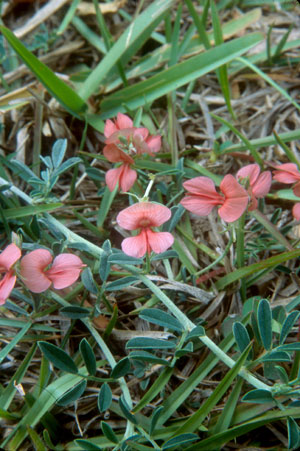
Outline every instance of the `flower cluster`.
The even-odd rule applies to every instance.
[[[104,155],[111,163],[122,163],[119,167],[109,170],[106,174],[106,183],[110,191],[114,190],[115,186],[119,183],[119,188],[125,192],[129,191],[133,185],[137,177],[137,173],[132,167],[134,164],[134,159],[144,154],[152,155],[160,150],[161,144],[161,138],[159,135],[151,136],[146,128],[138,128],[133,126],[133,122],[126,114],[118,113],[116,121],[107,120],[104,129],[104,134],[106,138],[105,143],[106,145],[103,150]]]
[[[270,190],[272,178],[270,171],[265,171],[260,174],[260,167],[256,164],[251,164],[239,170],[236,177],[229,174],[224,177],[220,184],[221,195],[216,190],[213,181],[207,177],[197,177],[183,183],[184,188],[189,192],[183,199],[181,203],[185,208],[199,216],[207,216],[215,206],[220,206],[218,213],[221,218],[227,222],[233,222],[240,218],[247,208],[247,205],[249,211],[256,209],[258,204],[257,198],[263,198]],[[245,188],[241,185],[244,184]]]
[[[62,289],[70,286],[77,280],[83,267],[85,266],[79,257],[73,254],[63,253],[54,258],[48,250],[44,249],[37,249],[22,257],[20,264],[20,275],[21,279],[29,290],[35,293],[40,293],[46,291],[52,284],[55,289]],[[14,266],[21,257],[21,251],[17,245],[13,243],[6,247],[0,255],[0,273],[5,274],[0,281],[0,305],[4,304],[14,287],[17,279],[16,272]],[[53,265],[47,269],[51,263]]]
[[[231,223],[240,218],[246,210],[252,211],[258,208],[258,199],[264,198],[270,190],[272,181],[272,175],[270,171],[261,172],[258,164],[250,164],[240,169],[235,176],[229,174],[225,175],[220,184],[218,192],[213,181],[209,178],[202,176],[196,177],[184,182],[183,186],[187,192],[180,203],[187,210],[199,216],[208,216],[214,207],[218,207],[218,214],[225,221]],[[107,120],[105,126],[104,134],[106,138],[103,153],[110,162],[122,164],[118,167],[108,171],[106,175],[106,184],[111,192],[118,183],[122,191],[129,191],[138,176],[133,167],[135,158],[144,154],[152,155],[159,151],[161,144],[161,136],[149,136],[148,129],[134,127],[131,119],[126,115],[119,113],[115,121]],[[137,235],[123,239],[122,248],[125,253],[134,257],[142,257],[146,254],[163,252],[173,245],[174,237],[168,232],[160,232],[155,229],[170,219],[171,211],[165,206],[152,202],[141,201],[123,210],[117,215],[117,221],[120,227],[132,231],[137,231]],[[300,173],[295,163],[289,163],[277,166],[274,175],[274,179],[283,183],[294,183],[293,193],[300,197]],[[300,203],[296,203],[293,209],[293,216],[300,221]]]

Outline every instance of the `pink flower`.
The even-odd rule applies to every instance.
[[[50,269],[46,269],[52,262],[53,258],[50,252],[44,249],[36,249],[23,257],[21,261],[21,275],[27,288],[34,293],[40,293],[45,291],[53,284],[54,289],[63,289],[73,284],[77,280],[84,265],[78,256],[71,254],[63,253],[54,258],[53,264]]]
[[[146,153],[152,155],[160,150],[161,144],[161,138],[159,135],[149,136],[149,132],[147,128],[139,127],[141,128],[134,127],[131,119],[127,116],[119,112],[115,121],[107,120],[104,129],[104,134],[106,138],[105,143],[107,144],[104,148],[104,154],[107,159],[112,162],[116,162],[116,160],[111,160],[110,158],[115,158],[115,147],[121,149],[127,141],[128,147],[127,151],[132,154],[136,154],[140,155]],[[127,154],[121,150],[125,155]],[[117,161],[124,161],[123,159]],[[114,156],[112,156],[114,152]]]
[[[149,136],[149,131],[145,128],[140,128],[134,127],[131,118],[119,112],[115,121],[107,120],[104,129],[105,141],[106,145],[103,150],[104,155],[109,162],[116,163],[120,162],[123,164],[117,168],[110,170],[106,175],[106,182],[110,191],[114,191],[113,190],[119,181],[119,187],[124,191],[129,191],[136,179],[137,175],[136,171],[130,167],[135,164],[133,157],[140,156],[145,153],[151,155],[160,150],[161,144],[161,138],[159,135],[155,136]]]
[[[295,195],[300,197],[300,173],[296,164],[292,163],[285,163],[287,164],[282,164],[276,167],[276,169],[273,176],[276,181],[287,184],[296,183],[293,188],[293,191]]]
[[[113,191],[119,181],[119,186],[123,192],[128,192],[135,182],[137,175],[136,171],[131,168],[129,164],[125,163],[117,168],[111,169],[106,173],[105,178],[106,183],[110,191]]]
[[[292,212],[294,218],[298,221],[300,220],[300,203],[296,203],[293,207]]]
[[[226,175],[223,179],[220,185],[221,194],[217,193],[214,183],[210,178],[201,176],[192,179],[183,183],[184,188],[189,192],[180,202],[186,209],[199,216],[207,216],[215,206],[221,205],[218,211],[219,214],[222,219],[228,222],[232,222],[238,219],[244,212],[246,210],[249,198],[247,193],[245,190],[232,175]]]
[[[124,253],[133,257],[143,257],[146,253],[150,254],[151,250],[157,253],[161,253],[167,250],[173,244],[174,239],[170,232],[159,232],[151,230],[154,227],[158,227],[170,219],[171,215],[170,209],[162,205],[149,202],[139,202],[123,210],[118,214],[117,219],[118,224],[123,228],[127,230],[139,230],[139,234],[135,236],[124,239],[122,243],[122,249]]]
[[[16,276],[12,266],[19,260],[21,256],[21,252],[19,248],[13,243],[8,245],[0,255],[0,274],[4,272],[4,277],[0,281],[0,305],[4,304],[14,287],[16,280]]]
[[[263,198],[269,192],[271,185],[272,180],[272,176],[270,171],[265,171],[260,174],[260,168],[258,164],[251,164],[242,168],[237,172],[236,176],[237,180],[248,178],[249,180],[249,186],[247,190],[250,197],[250,204],[247,210],[251,211],[257,209],[258,203],[257,198]]]

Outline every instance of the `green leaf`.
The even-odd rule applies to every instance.
[[[278,346],[276,349],[276,350],[281,351],[299,351],[300,349],[300,342],[293,342],[295,343],[290,343]]]
[[[139,317],[147,321],[175,331],[182,332],[183,328],[179,321],[174,317],[170,314],[159,309],[145,309],[140,312]]]
[[[266,350],[270,350],[272,345],[272,314],[270,306],[269,301],[263,298],[259,303],[257,313],[257,317],[260,336],[264,347]]]
[[[14,208],[10,208],[3,210],[3,214],[6,220],[7,219],[14,219],[21,218],[34,215],[39,214],[46,212],[52,211],[56,209],[60,208],[64,205],[61,203],[52,203],[48,204],[42,204],[33,206],[27,206]]]
[[[293,311],[287,316],[282,326],[279,342],[281,344],[283,344],[288,335],[292,328],[295,322],[298,318],[300,314],[300,312],[298,311]]]
[[[141,350],[137,351],[132,351],[129,355],[130,358],[136,360],[145,361],[151,363],[166,365],[170,365],[168,361],[157,356],[149,352]]]
[[[53,365],[62,370],[67,372],[76,374],[78,371],[77,367],[74,362],[71,358],[66,352],[54,345],[43,341],[39,341],[38,344],[41,350],[48,360],[53,363]]]
[[[117,444],[119,442],[117,437],[112,429],[109,424],[103,421],[101,423],[101,428],[105,436],[112,442]]]
[[[80,397],[84,392],[86,388],[87,383],[86,380],[82,380],[81,382],[71,389],[60,398],[58,399],[57,404],[61,406],[65,406],[75,401],[80,398]]]
[[[93,376],[95,376],[96,372],[96,360],[93,349],[92,348],[88,341],[84,338],[83,338],[80,343],[79,348],[86,367],[89,374]]]
[[[9,29],[3,26],[0,26],[0,30],[14,50],[45,87],[53,97],[54,97],[72,114],[78,117],[84,112],[87,106],[80,96],[61,80],[43,63],[30,52]]]
[[[164,349],[175,348],[176,344],[174,342],[146,337],[137,337],[128,341],[126,345],[126,349]]]
[[[255,389],[251,391],[247,393],[246,393],[242,399],[243,402],[256,403],[262,404],[267,403],[273,402],[274,404],[274,400],[270,391],[262,389]]]
[[[137,258],[131,257],[127,255],[122,252],[118,252],[111,254],[108,258],[108,262],[111,264],[130,265],[134,265],[143,264],[143,259],[141,258]]]
[[[277,362],[284,361],[288,362],[292,360],[291,359],[288,353],[283,351],[279,351],[276,349],[263,357],[262,360],[262,361],[266,362],[270,362],[272,361]]]
[[[60,308],[60,312],[62,315],[72,319],[76,319],[85,318],[89,316],[90,314],[90,310],[86,308],[74,305],[71,306]]]
[[[101,103],[101,108],[104,113],[101,118],[110,117],[120,111],[122,112],[126,111],[125,107],[131,111],[139,107],[150,103],[169,92],[175,91],[180,87],[227,63],[236,57],[244,53],[263,39],[260,33],[254,33],[231,41],[211,49],[201,54],[188,59],[165,70],[160,72],[146,80],[135,84],[109,96]]]
[[[243,352],[245,348],[249,345],[250,341],[249,335],[247,330],[245,326],[240,322],[235,322],[233,325],[233,333],[237,344],[239,348],[240,352]]]
[[[160,415],[163,409],[163,406],[159,406],[154,410],[152,415],[151,420],[149,431],[150,436],[152,435],[155,430],[155,427],[159,418]]]
[[[136,277],[132,276],[127,276],[112,282],[107,285],[106,288],[107,291],[117,291],[128,286],[130,286],[135,282],[139,281],[140,280]]]
[[[128,357],[125,357],[118,362],[112,370],[111,373],[111,378],[116,379],[117,379],[126,375],[130,372],[131,368],[131,366],[130,361]]]
[[[89,292],[95,295],[99,294],[98,293],[98,288],[94,280],[92,272],[90,268],[88,267],[84,269],[81,274],[81,279],[84,286]]]
[[[178,447],[185,444],[190,443],[199,439],[198,435],[193,433],[185,433],[174,437],[170,439],[162,445],[162,450],[164,450],[169,449],[174,447]]]
[[[80,439],[76,439],[76,444],[78,444],[79,445],[81,450],[86,451],[100,451],[104,448],[102,448],[92,443],[88,440]]]
[[[239,280],[242,278],[246,277],[264,269],[269,268],[275,267],[279,264],[298,257],[300,256],[300,248],[295,250],[286,252],[276,255],[254,264],[244,267],[237,269],[233,272],[228,274],[220,279],[216,282],[216,286],[218,290],[223,290],[226,286]]]
[[[291,417],[288,417],[287,419],[288,439],[288,449],[296,449],[298,448],[299,438],[299,427],[295,420]]]
[[[129,408],[125,400],[123,395],[121,395],[119,399],[119,405],[125,417],[131,422],[136,425],[138,424],[136,417],[131,413]]]
[[[104,383],[101,388],[99,392],[98,399],[98,408],[100,412],[101,413],[102,413],[109,409],[112,401],[112,393],[110,388],[108,384],[106,383]]]
[[[205,329],[201,326],[197,326],[190,331],[192,332],[189,332],[186,338],[186,342],[187,341],[193,338],[197,338],[201,336],[205,336]]]
[[[51,156],[54,168],[59,168],[64,158],[67,147],[67,139],[59,139],[57,140],[56,140],[52,148]]]

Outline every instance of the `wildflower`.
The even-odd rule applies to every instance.
[[[201,176],[192,179],[183,183],[184,188],[189,192],[180,202],[186,209],[199,216],[207,216],[215,206],[221,205],[218,211],[219,216],[224,220],[228,222],[232,222],[238,219],[244,212],[247,207],[248,201],[249,200],[247,192],[245,190],[232,175],[226,175],[223,179],[220,185],[221,194],[217,193],[214,183],[210,178]]]
[[[13,265],[19,260],[21,256],[21,252],[19,248],[13,243],[6,247],[0,255],[0,274],[5,273],[3,278],[0,281],[0,305],[4,304],[13,289],[16,282],[16,277],[15,273],[13,269]]]
[[[287,164],[282,164],[276,167],[276,169],[273,176],[275,180],[285,184],[289,184],[296,183],[293,188],[293,191],[295,195],[300,197],[300,173],[296,164],[292,163],[285,163]]]
[[[53,284],[54,289],[63,289],[73,284],[77,280],[84,265],[79,257],[75,255],[66,253],[61,254],[54,258],[54,261],[50,252],[45,249],[36,249],[23,257],[20,264],[21,270],[20,272],[25,284],[29,290],[35,293],[40,293],[45,291]],[[46,269],[52,262],[53,259],[53,263],[50,269]]]
[[[293,207],[292,212],[294,218],[298,221],[300,220],[300,203],[296,203]]]
[[[104,129],[105,141],[106,145],[103,150],[104,155],[111,163],[123,163],[119,167],[108,171],[106,175],[106,184],[111,192],[119,181],[119,187],[124,191],[128,191],[133,185],[136,179],[137,175],[136,171],[130,167],[135,164],[133,157],[140,156],[145,153],[151,155],[160,150],[161,144],[161,138],[159,135],[153,136],[149,136],[149,131],[145,128],[140,128],[134,127],[131,119],[122,113],[118,113],[116,121],[107,120]]]
[[[272,176],[270,171],[265,171],[260,174],[260,168],[258,164],[251,164],[242,168],[237,172],[236,176],[237,180],[249,178],[249,186],[247,190],[250,197],[250,204],[247,210],[251,211],[257,209],[258,203],[257,198],[262,198],[269,192],[271,185],[272,180]]]
[[[157,253],[161,253],[168,249],[173,244],[174,239],[170,232],[161,232],[153,231],[153,227],[158,227],[170,219],[171,215],[170,209],[162,205],[149,202],[139,202],[123,210],[118,214],[117,219],[118,224],[123,228],[127,230],[139,230],[138,235],[124,239],[122,243],[122,249],[124,253],[133,257],[143,257],[146,253],[150,254],[151,250]]]

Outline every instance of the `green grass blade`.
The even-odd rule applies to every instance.
[[[99,87],[103,79],[116,64],[118,60],[122,57],[122,62],[131,58],[132,51],[136,52],[162,19],[173,2],[172,0],[156,0],[139,16],[134,20],[118,40],[93,71],[83,84],[79,92],[80,96],[84,99],[88,98],[99,89]]]
[[[171,67],[150,78],[111,95],[102,102],[101,108],[105,113],[102,118],[114,115],[119,111],[125,111],[125,107],[132,110],[149,103],[166,94],[173,91],[199,77],[227,63],[248,50],[262,40],[262,35],[259,33],[254,33],[241,38],[236,39],[209,50],[203,54],[198,55]]]
[[[0,398],[0,405],[2,409],[7,410],[9,407],[14,397],[16,392],[16,388],[15,384],[19,384],[22,380],[29,366],[37,348],[37,344],[35,343],[26,355],[20,366],[11,378],[8,384],[2,392]]]
[[[246,360],[252,346],[251,342],[248,346],[239,357],[235,364],[228,372],[209,397],[193,415],[176,431],[176,435],[194,431],[199,428],[204,420],[226,392],[231,385],[234,379],[235,379]]]
[[[222,118],[211,113],[212,118],[213,117],[227,127],[240,138],[250,152],[256,162],[262,167],[263,167],[263,160],[258,153],[255,148],[251,143],[243,134],[238,131],[236,127],[235,127],[228,121]]]
[[[266,74],[257,67],[257,66],[253,64],[247,59],[241,57],[237,57],[236,60],[242,63],[250,68],[255,72],[269,84],[274,88],[283,96],[296,108],[300,111],[300,105],[282,88],[273,80]]]
[[[279,264],[298,257],[300,256],[300,249],[295,250],[287,252],[276,255],[257,263],[238,269],[233,272],[228,274],[220,279],[216,283],[216,287],[220,290],[224,289],[225,287],[234,282],[264,269],[269,268],[275,267]]]
[[[11,434],[1,443],[1,446],[9,450],[17,450],[27,436],[26,426],[35,427],[44,415],[51,409],[58,399],[80,382],[83,378],[81,376],[77,376],[73,374],[65,374],[65,375],[57,379],[53,382],[41,393],[40,397],[36,400],[32,406],[22,418]]]
[[[235,115],[231,103],[230,89],[227,71],[227,65],[224,65],[217,69],[217,74],[219,81],[223,94],[227,107],[233,119],[235,119]],[[210,0],[211,13],[212,17],[213,30],[214,34],[215,45],[220,45],[224,43],[221,24],[219,19],[218,12],[214,0]]]
[[[256,418],[253,420],[241,425],[237,426],[215,435],[196,444],[186,449],[188,451],[212,451],[226,443],[238,437],[248,433],[253,430],[257,429],[266,424],[282,419],[286,418],[290,416],[294,418],[300,418],[300,408],[299,407],[295,408],[286,408],[282,411],[280,410],[269,412]]]
[[[3,214],[6,219],[13,219],[36,215],[36,214],[40,214],[46,212],[52,211],[59,208],[63,206],[63,204],[61,203],[53,203],[51,204],[47,204],[32,206],[19,207],[15,208],[11,208],[4,210],[3,209]]]
[[[78,117],[80,117],[85,110],[87,106],[80,96],[72,89],[55,75],[48,67],[32,54],[10,30],[3,26],[0,26],[0,30],[14,50],[45,87],[53,97],[54,97],[72,114]]]
[[[27,322],[23,327],[17,334],[10,343],[8,343],[5,347],[1,349],[0,354],[0,363],[2,362],[9,353],[25,335],[32,325],[32,323],[31,322]]]

